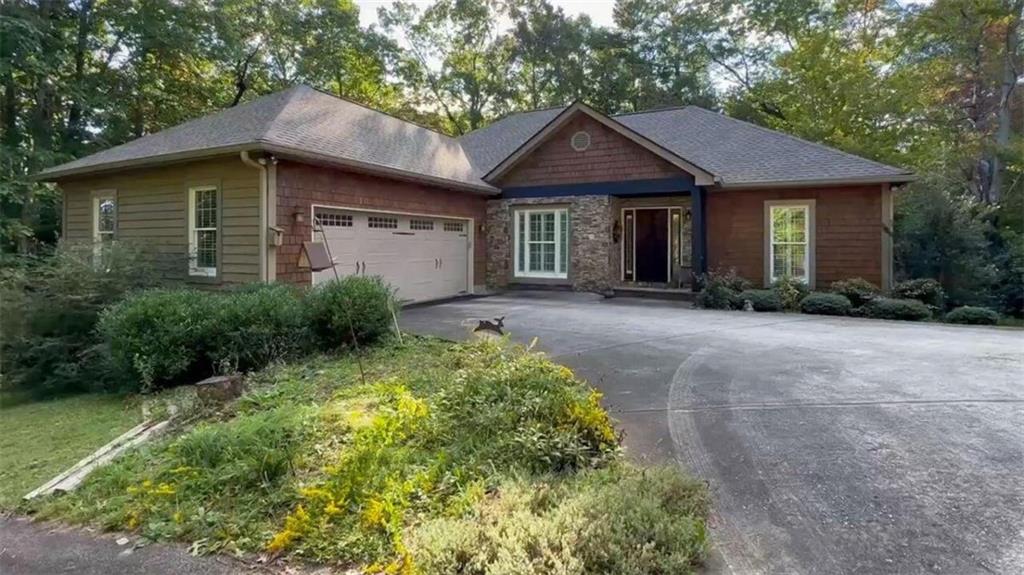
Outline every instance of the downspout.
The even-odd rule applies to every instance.
[[[241,161],[245,164],[259,170],[259,190],[258,194],[259,198],[259,230],[258,239],[259,261],[259,281],[266,282],[268,278],[267,273],[267,243],[266,239],[268,223],[267,214],[267,169],[262,160],[258,162],[251,158],[248,151],[242,151],[240,154]]]

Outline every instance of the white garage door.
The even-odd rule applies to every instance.
[[[468,293],[470,256],[469,225],[467,220],[422,216],[411,216],[379,212],[364,212],[317,208],[315,214],[321,223],[339,276],[355,275],[380,276],[397,290],[397,297],[404,302],[433,300]],[[335,278],[334,271],[328,269],[314,273],[314,284]],[[316,232],[313,241],[322,241],[322,237]]]

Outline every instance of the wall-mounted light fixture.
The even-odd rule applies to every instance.
[[[621,239],[622,234],[622,230],[620,221],[617,218],[613,223],[611,232],[613,244],[618,244]]]
[[[297,224],[303,224],[305,221],[305,215],[303,211],[300,210],[293,213],[293,221]]]

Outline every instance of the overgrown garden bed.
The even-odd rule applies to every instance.
[[[404,344],[392,340],[365,352],[362,373],[353,355],[323,356],[269,368],[248,377],[249,390],[241,399],[217,411],[196,411],[177,435],[139,451],[96,473],[74,494],[44,499],[33,508],[42,517],[97,524],[109,529],[135,531],[148,538],[192,541],[195,551],[260,552],[273,556],[290,555],[373,572],[410,573],[686,573],[698,565],[707,548],[705,487],[670,468],[639,469],[622,460],[618,436],[598,394],[566,368],[524,348],[503,342],[453,345],[436,340],[406,337]]]

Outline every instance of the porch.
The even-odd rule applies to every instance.
[[[705,191],[687,177],[655,180],[506,188],[501,199],[489,201],[486,228],[488,261],[487,280],[492,287],[569,287],[575,290],[605,293],[629,291],[633,295],[653,295],[689,298],[697,276],[706,271]]]

